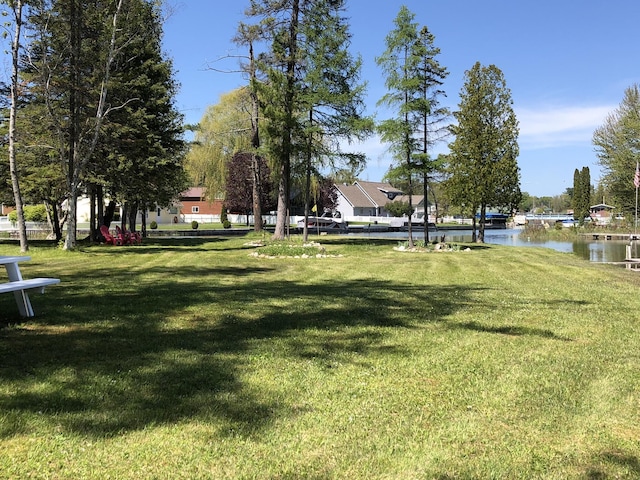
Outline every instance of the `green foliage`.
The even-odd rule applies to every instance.
[[[46,207],[43,205],[27,205],[23,207],[23,210],[25,221],[44,223],[48,221],[47,216]],[[8,217],[11,223],[17,223],[17,212],[18,211],[14,210],[9,213]]]
[[[205,186],[206,191],[218,196],[224,194],[229,162],[235,153],[251,151],[250,137],[247,133],[251,127],[251,118],[249,114],[251,102],[248,88],[241,88],[228,93],[221,96],[218,104],[207,107],[195,133],[194,141],[190,146],[185,162],[192,184]]]
[[[623,99],[617,109],[608,115],[603,125],[596,129],[593,135],[593,142],[598,160],[602,170],[601,181],[608,191],[616,205],[621,208],[624,213],[631,217],[635,210],[635,197],[634,174],[640,158],[640,104],[640,86],[635,84],[625,90]],[[602,197],[598,201],[602,201]]]
[[[451,479],[535,479],[637,478],[640,414],[637,403],[640,332],[634,312],[640,311],[637,274],[613,266],[592,265],[571,255],[542,248],[488,246],[461,252],[424,254],[394,252],[395,240],[327,236],[322,244],[346,254],[342,257],[312,260],[264,259],[248,255],[247,238],[150,238],[142,251],[93,245],[67,253],[43,245],[31,250],[33,260],[20,267],[32,277],[52,276],[64,279],[61,285],[31,297],[37,318],[20,322],[13,295],[0,295],[0,308],[2,353],[0,478],[168,478]],[[0,255],[16,255],[16,245],[1,243]]]
[[[572,204],[574,211],[574,217],[582,227],[584,223],[585,218],[589,216],[591,203],[591,188],[589,167],[584,166],[581,170],[576,169],[574,173]]]
[[[228,219],[227,208],[225,204],[223,204],[222,207],[220,217],[220,221],[225,229],[231,227],[231,223]]]
[[[198,229],[199,225],[200,224],[196,221],[194,219],[191,223],[191,228],[194,230]]]
[[[415,212],[415,209],[410,206],[408,202],[397,200],[399,201],[389,202],[385,205],[385,209],[393,216],[397,217],[401,217],[405,215],[409,217]]]
[[[480,232],[479,241],[483,241],[484,217],[488,208],[505,209],[509,211],[517,207],[521,200],[519,169],[517,162],[519,151],[517,140],[519,131],[518,122],[512,107],[513,101],[502,72],[494,65],[484,67],[478,62],[466,74],[458,111],[454,113],[458,123],[450,128],[456,139],[450,144],[449,180],[447,182],[447,190],[451,201],[457,205],[465,205],[470,215],[480,212]]]
[[[153,231],[154,230],[158,228],[158,225],[156,221],[151,221],[150,223],[150,227]]]

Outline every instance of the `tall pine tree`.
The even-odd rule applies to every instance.
[[[455,204],[462,206],[473,215],[475,236],[475,216],[478,212],[480,217],[476,241],[483,243],[487,209],[494,207],[510,212],[519,204],[521,197],[519,171],[517,160],[519,149],[517,141],[519,131],[517,119],[513,110],[511,95],[501,70],[493,65],[485,67],[478,62],[466,73],[458,110],[454,114],[458,124],[450,128],[456,139],[450,144],[449,167],[450,178],[447,183],[447,188],[451,201]]]

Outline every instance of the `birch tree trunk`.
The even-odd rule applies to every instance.
[[[11,6],[13,11],[15,23],[14,37],[12,43],[12,67],[10,93],[11,101],[9,121],[9,155],[10,173],[18,221],[20,245],[20,251],[25,253],[29,249],[26,230],[22,200],[19,183],[19,179],[16,156],[16,120],[18,97],[18,83],[19,61],[20,38],[22,23],[22,13],[23,5],[22,0],[16,0]]]

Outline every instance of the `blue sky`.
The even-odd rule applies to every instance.
[[[447,96],[442,103],[455,111],[466,72],[477,60],[484,65],[494,64],[502,70],[514,101],[514,108],[520,124],[520,165],[522,190],[536,196],[555,196],[572,187],[574,169],[590,167],[592,183],[598,183],[600,171],[591,141],[593,132],[620,103],[626,88],[640,81],[640,2],[636,0],[483,0],[348,0],[346,15],[350,20],[353,53],[363,55],[362,79],[368,83],[367,112],[380,120],[388,117],[375,106],[385,92],[384,79],[374,60],[385,50],[385,37],[394,27],[393,22],[402,4],[415,14],[415,21],[421,26],[427,26],[441,51],[438,61],[450,71],[444,86]],[[245,84],[241,74],[216,72],[211,67],[233,70],[238,64],[234,61],[215,61],[227,55],[244,54],[231,40],[249,2],[244,0],[173,0],[172,10],[164,26],[164,46],[166,54],[173,60],[177,80],[181,86],[176,105],[188,123],[197,123],[208,106],[218,103],[219,96]],[[368,156],[368,166],[361,179],[379,182],[392,161],[386,147],[373,137],[357,148]],[[448,146],[444,143],[437,147],[437,152],[446,152]]]

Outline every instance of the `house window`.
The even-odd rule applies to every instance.
[[[170,207],[169,212],[172,215],[176,215],[178,212],[178,208],[176,207]]]
[[[192,206],[192,213],[194,214],[198,214],[199,212],[199,206]]]
[[[161,210],[159,207],[157,210],[157,216],[160,217],[161,215]]]

